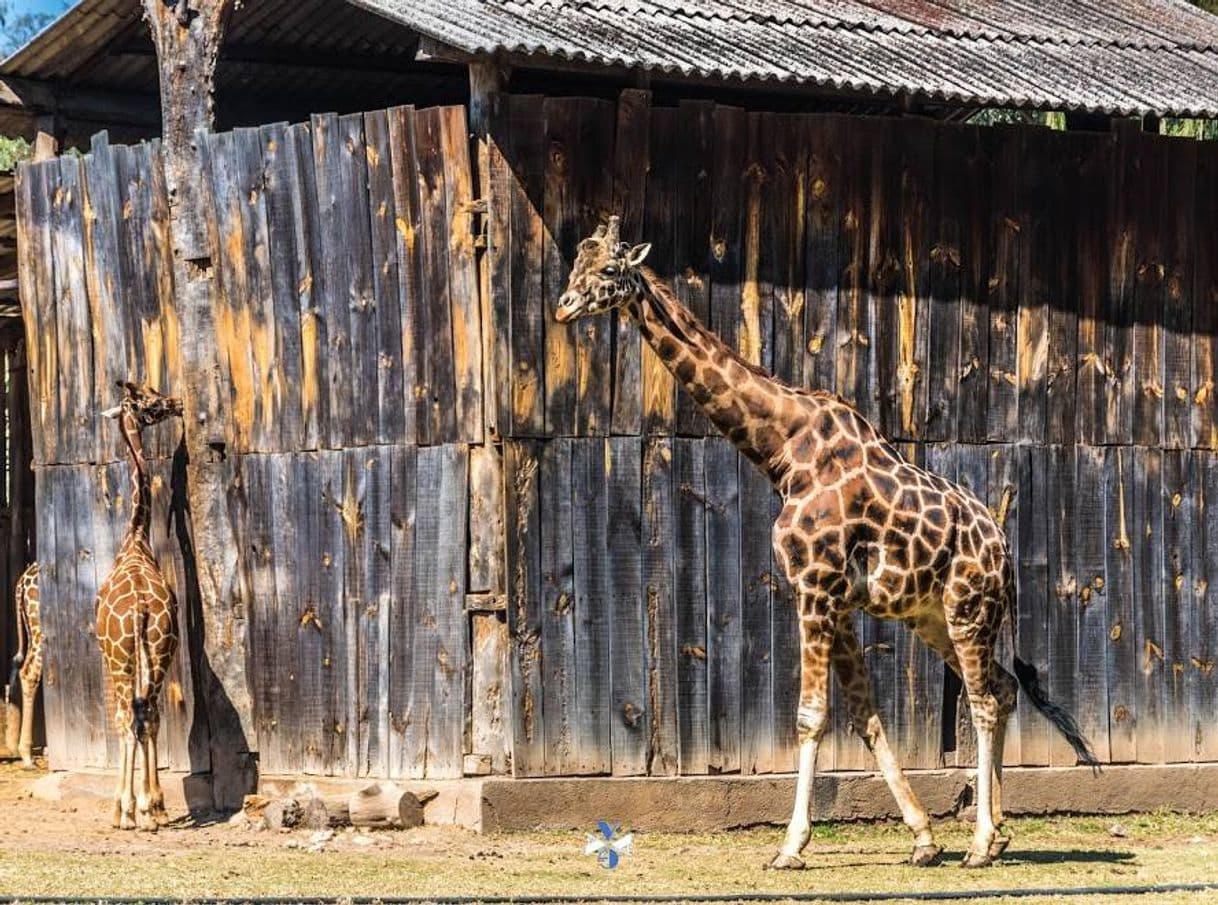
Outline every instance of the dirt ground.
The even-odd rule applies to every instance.
[[[524,833],[481,835],[451,827],[424,827],[410,831],[339,832],[326,841],[315,841],[313,832],[257,832],[220,823],[196,824],[184,816],[155,836],[111,830],[107,802],[48,803],[30,797],[31,775],[6,762],[0,768],[0,895],[235,897],[262,895],[365,896],[454,895],[597,895],[789,892],[803,895],[820,892],[960,891],[963,899],[977,889],[1218,882],[1218,815],[1135,815],[1119,818],[1055,818],[1014,820],[1014,840],[1002,864],[981,872],[965,872],[956,866],[969,836],[967,824],[946,822],[939,829],[940,842],[948,848],[948,861],[941,867],[918,870],[903,864],[911,841],[901,825],[818,825],[807,854],[809,869],[796,873],[763,870],[782,838],[777,828],[754,829],[711,835],[637,834],[633,854],[614,870],[605,870],[583,853],[584,837],[574,833]],[[1218,902],[1218,891],[1138,897],[1146,904]],[[1078,899],[1089,904],[1126,901],[1117,895]],[[1054,896],[1017,899],[1021,903],[1062,901]]]

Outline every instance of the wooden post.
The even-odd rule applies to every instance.
[[[476,171],[475,196],[481,199],[482,227],[478,250],[478,279],[482,325],[484,422],[483,446],[471,447],[469,589],[490,603],[488,611],[470,612],[472,642],[469,729],[466,740],[466,762],[481,764],[489,760],[494,772],[507,770],[510,745],[501,716],[503,692],[508,686],[507,660],[508,628],[504,613],[495,611],[506,595],[503,507],[503,454],[501,440],[505,426],[498,423],[499,413],[507,409],[498,402],[498,394],[507,390],[496,376],[510,366],[497,352],[490,253],[495,243],[507,242],[507,237],[492,234],[492,223],[503,222],[492,215],[492,205],[507,202],[492,176],[491,156],[501,152],[493,147],[492,125],[508,70],[490,58],[469,63],[470,99],[468,111]]]
[[[181,390],[185,411],[185,482],[191,522],[185,557],[188,581],[187,611],[201,619],[203,640],[199,679],[208,717],[213,805],[220,810],[236,810],[256,784],[255,739],[245,661],[248,632],[244,596],[237,577],[237,540],[229,509],[240,497],[235,451],[229,448],[229,415],[214,314],[217,292],[209,238],[201,133],[212,129],[214,72],[225,27],[234,4],[232,0],[142,0],[157,53],[160,73],[164,167],[169,200],[175,298],[181,331]]]

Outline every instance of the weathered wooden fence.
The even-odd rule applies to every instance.
[[[1214,637],[1218,624],[1218,430],[1213,383],[1218,355],[1218,145],[1144,135],[1134,127],[1101,134],[940,125],[917,120],[748,112],[703,101],[653,109],[645,92],[626,91],[618,102],[516,96],[501,100],[492,160],[492,336],[497,347],[488,403],[507,438],[508,556],[516,769],[522,773],[767,771],[792,769],[799,656],[789,589],[772,566],[767,535],[774,502],[767,487],[721,441],[627,322],[601,319],[560,326],[550,315],[578,241],[609,211],[622,213],[624,238],[654,243],[649,259],[692,309],[747,357],[796,384],[835,390],[860,408],[914,459],[972,487],[1007,521],[1020,583],[1019,647],[1048,677],[1052,695],[1078,714],[1102,761],[1153,762],[1214,759]],[[956,683],[901,626],[867,620],[860,630],[886,724],[907,762],[921,767],[968,760],[971,731],[955,705]],[[1073,755],[1025,705],[1008,743],[1008,761],[1028,765],[1073,763]],[[838,705],[829,762],[841,769],[869,765]]]
[[[1106,762],[1218,759],[1213,637],[1218,627],[1218,441],[1213,382],[1218,346],[1218,147],[1131,132],[1071,133],[823,115],[758,113],[701,102],[653,108],[645,91],[625,91],[619,102],[505,95],[493,115],[489,183],[474,194],[464,110],[403,108],[223,134],[208,139],[220,340],[234,416],[227,452],[238,457],[240,482],[229,490],[252,646],[245,654],[264,771],[452,777],[471,753],[519,775],[768,772],[792,769],[799,655],[790,590],[772,565],[768,529],[778,503],[766,483],[713,431],[625,320],[613,317],[560,326],[550,317],[577,243],[609,211],[622,212],[625,237],[653,242],[651,262],[696,312],[748,357],[797,384],[833,389],[857,404],[916,460],[972,486],[1005,520],[1019,569],[1019,648],[1079,718]],[[165,197],[156,145],[114,149],[101,140],[89,155],[23,167],[19,189],[40,543],[51,603],[48,726],[56,766],[108,761],[99,665],[91,638],[92,598],[123,526],[126,465],[112,427],[98,418],[114,380],[133,375],[174,391],[180,343],[165,242]],[[861,633],[889,734],[912,766],[969,760],[951,676],[903,627],[862,620]],[[193,684],[207,669],[196,617],[185,608],[190,640],[175,677],[168,758],[174,766],[206,767]],[[181,589],[178,427],[155,430],[157,550]],[[1043,721],[1021,710],[1007,760],[1030,765],[1074,762]],[[870,766],[838,705],[827,763],[845,770]]]

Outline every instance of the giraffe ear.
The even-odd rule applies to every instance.
[[[650,251],[651,247],[651,243],[644,243],[636,245],[629,249],[626,260],[628,265],[632,267],[637,266],[642,263]]]

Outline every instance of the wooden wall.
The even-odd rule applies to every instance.
[[[228,502],[241,548],[240,612],[250,621],[249,675],[261,769],[268,772],[450,777],[476,767],[525,775],[759,773],[792,770],[799,657],[791,592],[772,562],[768,530],[778,502],[766,483],[707,423],[626,321],[615,316],[560,326],[551,318],[578,241],[613,211],[691,308],[747,357],[796,384],[836,390],[874,419],[910,458],[973,487],[998,512],[1010,534],[1020,585],[1019,648],[1079,718],[1105,762],[1214,760],[1214,635],[1218,618],[1218,433],[1213,382],[1218,346],[1217,148],[1138,132],[1072,133],[841,116],[749,112],[700,100],[656,109],[645,91],[627,90],[618,101],[504,95],[493,110],[487,185],[477,187],[461,108],[399,109],[236,131],[209,138],[204,179],[213,200],[216,324],[235,419],[225,450],[240,461]],[[164,191],[156,144],[123,149],[98,141],[90,155],[22,167],[19,188],[35,460],[39,474],[40,559],[54,580],[47,714],[55,765],[102,764],[112,758],[91,631],[92,599],[124,521],[126,469],[112,425],[98,418],[114,380],[134,376],[173,391],[180,343],[166,249]],[[890,737],[910,766],[966,763],[971,751],[953,677],[900,627],[860,619],[860,631]],[[182,557],[178,431],[155,430],[157,549],[181,592],[190,588],[189,556]],[[169,730],[171,764],[206,769],[191,689],[209,660],[183,593],[191,642],[174,678],[182,694]],[[1006,758],[1027,766],[1073,762],[1042,720],[1021,707]],[[837,705],[826,763],[842,770],[871,766]]]
[[[649,260],[702,319],[749,358],[795,384],[834,390],[855,404],[914,460],[970,486],[1006,521],[1020,584],[1019,649],[1046,674],[1053,696],[1078,715],[1102,761],[1148,763],[1213,759],[1214,655],[1218,448],[1214,386],[1218,333],[1217,145],[1150,136],[1124,126],[1109,134],[944,125],[916,120],[748,112],[701,101],[654,109],[645,91],[625,91],[619,102],[517,96],[501,100],[493,161],[492,266],[497,379],[488,387],[507,449],[508,567],[517,771],[530,774],[763,772],[793,768],[798,662],[790,592],[769,556],[768,525],[776,504],[769,490],[717,435],[625,320],[599,319],[561,326],[550,317],[579,241],[609,212],[623,215],[623,239],[653,243]],[[901,627],[865,619],[859,627],[884,718],[905,762],[919,767],[969,761],[971,726],[954,699],[959,683]],[[1024,703],[1007,747],[1010,763],[1073,764],[1073,754]],[[836,706],[828,762],[839,768],[868,767],[869,760]]]
[[[238,130],[208,139],[205,181],[211,191],[215,271],[221,302],[214,316],[234,419],[224,450],[239,459],[238,480],[229,490],[229,512],[241,545],[238,611],[249,620],[252,648],[244,652],[263,772],[459,776],[465,749],[470,617],[465,613],[469,441],[482,440],[480,328],[474,271],[471,178],[463,108],[397,109],[350,116],[315,116],[310,123]],[[157,144],[112,148],[101,135],[88,155],[22,167],[19,192],[27,331],[31,340],[32,410],[48,632],[47,710],[54,767],[113,765],[115,741],[105,718],[104,680],[93,636],[94,599],[126,525],[129,468],[113,424],[96,414],[115,400],[115,380],[134,378],[174,393],[181,343],[200,339],[178,335],[167,235],[167,202]],[[175,769],[207,770],[207,730],[191,684],[209,669],[191,587],[180,426],[168,422],[145,437],[154,470],[153,546],[177,593],[187,641],[167,690],[166,762]]]

